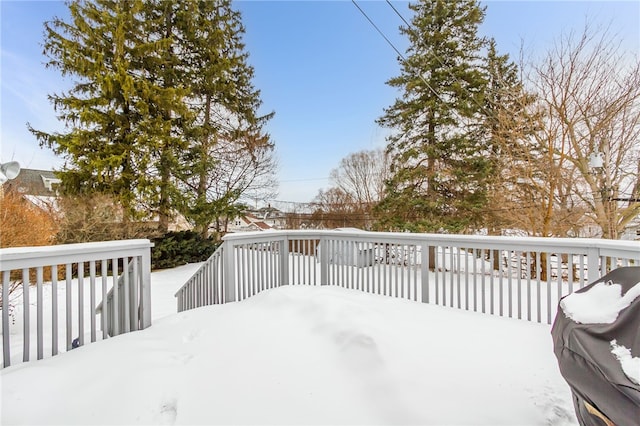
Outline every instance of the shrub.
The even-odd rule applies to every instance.
[[[22,194],[12,190],[4,192],[0,188],[0,248],[15,247],[45,246],[53,243],[57,228],[53,207],[43,202],[38,206],[25,199]],[[10,271],[9,298],[6,304],[0,293],[0,309],[7,309],[13,316],[13,308],[11,300],[12,294],[22,283],[22,271]],[[51,269],[48,267],[43,269],[45,281],[51,278]],[[35,269],[30,269],[29,274],[31,279],[35,281]]]
[[[105,194],[90,194],[88,195],[68,195],[60,198],[59,203],[62,213],[60,221],[60,229],[56,238],[57,243],[62,244],[117,240],[137,238],[152,238],[158,236],[157,223],[140,221],[136,222],[124,220],[121,206],[112,196]]]
[[[152,249],[152,269],[164,269],[204,261],[213,253],[220,243],[213,240],[211,237],[205,238],[193,231],[179,231],[177,232],[169,232],[162,236],[153,240],[155,245]]]
[[[51,206],[45,205],[38,207],[24,198],[21,194],[14,191],[8,191],[4,194],[0,193],[0,227],[1,231],[0,240],[0,247],[9,247],[42,246],[52,244],[57,230],[55,219]]]

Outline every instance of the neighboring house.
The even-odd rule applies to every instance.
[[[266,223],[256,216],[250,213],[245,213],[244,215],[236,216],[233,220],[229,222],[227,232],[232,233],[240,232],[263,231],[270,230],[274,228]]]
[[[21,194],[27,200],[39,208],[47,212],[51,212],[60,213],[58,202],[59,196],[57,189],[61,182],[51,170],[26,169],[22,169],[15,179],[7,181],[2,187],[3,191],[16,191]],[[169,224],[169,231],[178,231],[192,228],[182,215],[176,214]],[[157,222],[151,221],[146,223],[152,226]]]
[[[61,181],[55,175],[53,171],[48,170],[26,169],[22,168],[17,177],[12,180],[7,181],[4,186],[5,190],[16,190],[23,194],[37,196],[56,197],[57,193],[57,187]]]
[[[286,214],[279,210],[270,206],[248,211],[249,214],[257,218],[266,224],[273,229],[287,229],[287,221]]]
[[[624,233],[620,237],[621,240],[640,241],[640,214],[626,226]]]
[[[602,230],[598,224],[590,217],[585,216],[579,225],[580,225],[578,237],[583,238],[602,238]],[[628,223],[624,230],[618,236],[618,240],[640,241],[640,215]]]
[[[57,188],[61,181],[55,175],[53,171],[48,170],[26,169],[23,168],[15,179],[7,181],[3,186],[3,191],[14,191],[21,194],[27,200],[39,208],[48,212],[59,210],[57,203],[58,195]]]

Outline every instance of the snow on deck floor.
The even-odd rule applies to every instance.
[[[159,318],[149,329],[91,344],[54,358],[13,366],[0,372],[2,383],[1,424],[422,424],[509,425],[576,424],[569,388],[561,377],[553,353],[549,326],[368,294],[335,287],[287,286],[263,292],[243,302],[207,307]],[[183,280],[172,286],[154,285],[156,296],[176,290]],[[171,271],[166,271],[167,283],[175,277]],[[158,318],[164,308],[157,307],[154,317]]]

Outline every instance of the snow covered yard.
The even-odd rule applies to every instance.
[[[266,291],[242,302],[201,308],[177,314],[173,294],[198,265],[152,273],[152,327],[85,346],[53,358],[13,366],[2,371],[1,424],[368,424],[565,425],[576,424],[569,389],[560,375],[553,352],[549,326],[369,294],[335,287],[288,286]]]

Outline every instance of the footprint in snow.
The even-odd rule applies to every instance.
[[[164,425],[174,425],[177,417],[177,401],[174,397],[170,399],[162,402],[160,409],[160,415],[159,424]]]

